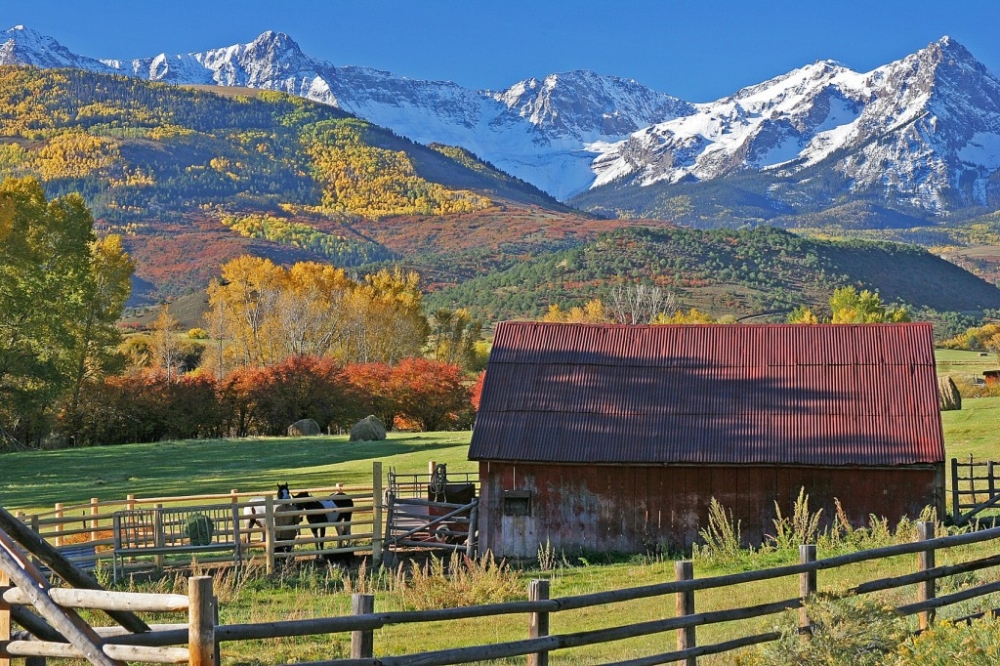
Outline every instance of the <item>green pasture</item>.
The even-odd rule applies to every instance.
[[[429,459],[448,464],[450,472],[474,471],[475,465],[466,459],[470,432],[450,433],[392,433],[385,442],[351,443],[343,436],[184,441],[7,454],[0,457],[0,505],[12,510],[48,510],[57,502],[78,503],[93,497],[111,500],[134,494],[140,497],[240,491],[269,491],[280,481],[295,486],[370,485],[373,460],[402,473],[425,473]],[[222,623],[229,624],[340,615],[350,613],[350,592],[367,591],[375,593],[377,611],[412,609],[411,598],[397,580],[407,572],[383,571],[365,576],[333,569],[304,567],[271,578],[258,571],[218,579]],[[588,558],[555,552],[543,571],[539,562],[526,562],[516,573],[524,599],[530,578],[549,577],[553,597],[645,585],[673,579],[672,558],[661,555],[614,559],[598,552]],[[527,616],[516,616],[388,627],[375,632],[376,653],[384,655],[521,639],[527,636]],[[942,414],[948,457],[1000,458],[995,434],[1000,433],[1000,397],[965,398],[962,411]],[[348,654],[350,637],[346,635],[223,644],[224,666],[330,659]],[[570,633],[673,616],[674,600],[673,596],[555,614],[551,621],[552,632]],[[551,655],[553,664],[589,664],[636,658],[669,649],[675,641],[673,632]],[[703,611],[764,603],[796,596],[798,582],[794,578],[697,593],[697,609]],[[860,564],[819,573],[820,590],[844,590],[860,581],[913,572],[916,556]],[[774,616],[698,629],[698,642],[704,644],[772,630],[783,618]],[[939,369],[967,368],[994,361],[965,352],[944,352],[939,359]],[[994,544],[937,552],[938,564],[948,564],[996,552]],[[955,617],[1000,604],[999,598],[968,601],[938,616]],[[995,573],[984,572],[943,584],[940,594],[961,586],[994,579]],[[914,601],[916,590],[912,585],[882,597],[888,604]],[[696,563],[697,578],[727,573],[747,567],[712,567]],[[754,567],[795,561],[795,552],[762,557]],[[698,660],[708,665],[733,663],[731,656]],[[173,581],[152,583],[172,592]],[[493,662],[519,665],[523,658]]]
[[[450,472],[476,471],[477,467],[466,458],[471,432],[429,433],[393,433],[383,442],[349,442],[347,436],[174,441],[51,451],[34,451],[0,455],[0,505],[10,510],[51,510],[55,503],[73,504],[84,503],[95,497],[103,501],[118,500],[131,493],[140,498],[229,492],[233,489],[252,492],[273,490],[277,483],[289,483],[292,489],[306,487],[329,487],[339,482],[349,486],[372,486],[372,462],[382,461],[384,474],[391,468],[400,473],[426,473],[428,460],[447,464]]]
[[[939,349],[934,352],[938,374],[958,375],[966,375],[972,377],[982,377],[982,371],[1000,369],[1000,362],[998,362],[997,355],[992,353],[943,349]]]

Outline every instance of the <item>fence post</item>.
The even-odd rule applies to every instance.
[[[977,504],[978,500],[975,489],[975,465],[973,455],[969,454],[969,481],[971,496],[971,504]]]
[[[372,565],[381,563],[382,559],[383,539],[382,523],[383,517],[382,462],[374,461],[373,466],[373,516],[372,539]]]
[[[126,509],[130,511],[134,510],[136,507],[136,496],[133,494],[128,494],[126,497]]]
[[[157,504],[155,508],[153,516],[154,540],[154,547],[158,549],[164,548],[165,542],[164,528],[162,518],[162,504]],[[164,559],[162,553],[153,555],[154,565],[157,570],[162,570]]]
[[[478,505],[478,501],[474,500],[469,515],[469,524],[467,538],[466,556],[471,559],[478,556],[478,541],[476,537],[477,533]]]
[[[529,638],[541,638],[549,635],[549,612],[534,612],[530,614],[529,631]],[[550,582],[545,579],[535,579],[530,581],[529,588],[529,601],[540,601],[549,599]],[[548,666],[548,651],[528,654],[527,666]]]
[[[988,489],[989,493],[989,498],[987,499],[992,499],[995,495],[994,469],[994,465],[993,461],[988,461],[987,464]]]
[[[936,579],[931,579],[918,584],[918,602],[929,600],[935,598],[936,586]],[[922,572],[935,567],[935,553],[932,548],[918,553],[918,569]],[[918,540],[923,541],[933,539],[935,535],[934,522],[918,522]],[[919,612],[919,627],[921,631],[928,629],[934,618],[934,609]]]
[[[90,540],[95,542],[98,538],[99,520],[99,498],[90,498],[90,512],[91,516],[90,527],[91,529]]]
[[[817,570],[799,573],[799,592],[803,605],[799,610],[799,627],[798,631],[801,639],[808,640],[811,636],[811,623],[805,603],[809,597],[817,592]],[[817,553],[816,545],[810,544],[801,544],[799,548],[800,563],[804,564],[816,561]]]
[[[235,489],[235,488],[230,490],[231,500],[233,504],[237,504],[239,501],[238,493],[238,489]]]
[[[216,666],[215,628],[216,604],[213,592],[212,577],[208,576],[197,576],[188,578],[189,616],[189,624],[188,628],[189,666]]]
[[[59,547],[63,545],[63,537],[64,525],[63,521],[64,515],[64,507],[63,503],[56,503],[54,509],[55,517],[58,521],[55,528],[54,546]]]
[[[10,605],[3,600],[3,593],[10,585],[10,581],[8,575],[2,570],[0,570],[0,666],[10,666],[11,660],[6,651],[6,647],[11,638],[11,620]]]
[[[953,516],[953,520],[957,521],[960,516],[959,501],[959,490],[958,486],[959,480],[958,469],[958,459],[953,457],[951,460],[952,482],[952,494]]]
[[[684,592],[676,592],[675,597],[675,618],[695,614],[695,592],[692,590]],[[692,626],[677,630],[677,651],[696,647],[696,628]],[[693,580],[693,562],[687,561],[675,561],[675,577],[677,581]],[[683,660],[684,666],[697,666],[697,657],[689,657]]]
[[[273,499],[270,494],[265,497],[265,520],[264,531],[266,562],[266,572],[269,574],[273,573],[275,566],[275,560],[274,555],[275,551],[275,547],[274,543],[275,537],[274,510]]]
[[[351,659],[373,658],[373,642],[374,633],[372,629],[351,631]],[[370,614],[374,612],[374,595],[354,593],[352,597],[352,613],[355,615]]]

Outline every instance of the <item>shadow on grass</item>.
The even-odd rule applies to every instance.
[[[346,436],[321,436],[310,438],[280,438],[170,441],[157,443],[4,454],[0,476],[0,504],[9,509],[51,509],[56,502],[68,504],[86,503],[91,498],[120,500],[130,493],[142,497],[221,493],[235,489],[248,492],[271,491],[276,483],[287,482],[296,487],[332,486],[339,482],[349,486],[372,486],[372,462],[381,461],[386,472],[390,466],[401,472],[426,472],[428,459],[446,463],[451,467],[476,468],[466,457],[470,433],[406,434],[379,442],[348,442]]]

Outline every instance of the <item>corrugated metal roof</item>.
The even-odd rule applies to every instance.
[[[469,454],[471,459],[577,463],[712,464],[898,465],[943,462],[944,449],[937,393],[931,325],[925,323],[852,325],[688,325],[664,326],[575,325],[504,321],[497,328]]]

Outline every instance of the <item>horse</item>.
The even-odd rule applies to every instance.
[[[349,536],[351,532],[351,521],[354,504],[353,500],[342,491],[342,485],[337,483],[337,492],[332,495],[330,499],[322,499],[316,500],[307,492],[296,493],[292,498],[297,499],[305,499],[309,501],[293,503],[299,511],[311,511],[323,509],[328,509],[327,514],[311,513],[305,516],[315,539],[325,538],[326,530],[326,523],[333,523],[339,537]],[[317,550],[322,550],[322,545],[318,540],[315,545]]]
[[[248,505],[244,507],[242,512],[244,518],[248,519],[247,526],[247,532],[245,536],[246,543],[249,543],[251,535],[249,531],[259,527],[264,527],[265,521],[264,517],[265,513],[265,506],[266,498],[262,497],[253,497],[248,500]],[[280,500],[291,499],[291,496],[288,483],[277,484],[277,489],[276,498]],[[281,505],[276,509],[281,510]]]

